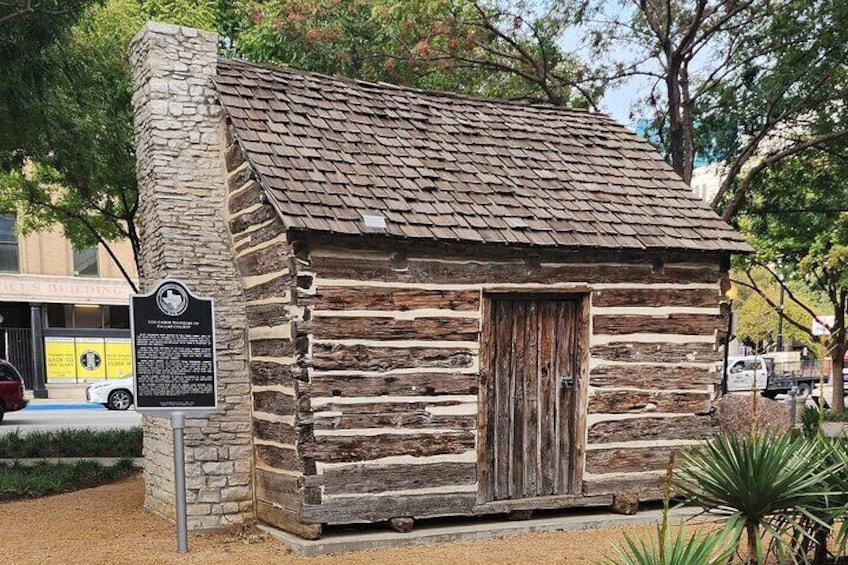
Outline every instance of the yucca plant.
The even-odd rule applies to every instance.
[[[784,534],[793,539],[811,539],[810,528],[829,528],[824,501],[838,494],[828,482],[828,477],[839,469],[842,464],[829,462],[823,453],[803,437],[761,435],[753,433],[749,436],[719,436],[694,451],[682,453],[683,462],[675,482],[688,501],[709,511],[720,510],[727,513],[741,540],[741,528],[746,531],[748,564],[762,563],[764,558],[762,534],[769,534],[782,558],[787,555],[795,562],[806,561],[806,555],[797,555],[784,539]]]
[[[647,539],[633,538],[625,534],[625,543],[618,547],[616,558],[607,557],[600,565],[720,565],[726,563],[737,546],[739,529],[735,523],[735,519],[731,518],[720,532],[711,532],[705,533],[697,531],[687,536],[684,524],[680,522],[676,535],[671,534],[668,520],[671,482],[674,468],[675,454],[671,452],[667,466],[664,487],[664,503],[661,522],[656,528],[656,536]]]
[[[806,554],[812,546],[815,550],[814,563],[820,563],[828,558],[828,543],[832,529],[837,526],[835,539],[837,551],[843,554],[848,543],[848,525],[844,519],[848,510],[848,443],[842,439],[836,439],[825,437],[820,434],[809,440],[816,450],[823,454],[828,465],[836,468],[826,477],[827,489],[831,494],[821,499],[818,508],[812,508],[821,522],[825,522],[830,526],[824,529],[815,523],[808,523],[807,528],[812,534],[808,536],[799,536],[793,541],[798,549]]]

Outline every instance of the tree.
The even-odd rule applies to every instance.
[[[780,281],[775,279],[768,270],[753,263],[749,263],[742,268],[731,271],[731,279],[740,288],[737,313],[739,322],[736,334],[740,340],[752,343],[759,347],[765,344],[775,345],[782,311],[786,319],[790,319],[798,323],[803,329],[784,321],[782,338],[784,343],[795,342],[807,347],[813,356],[817,356],[818,344],[809,331],[812,325],[811,310],[820,315],[823,311],[815,297],[805,286],[803,281],[788,280],[784,282],[794,298],[805,305],[801,306],[791,299],[787,299],[785,289],[782,309],[780,298]]]
[[[8,57],[0,56],[0,68],[12,73],[12,68],[29,67],[23,78],[0,87],[5,89],[0,100],[13,101],[19,105],[0,108],[0,208],[18,213],[20,232],[25,233],[59,224],[74,248],[82,249],[99,243],[109,253],[131,287],[136,289],[127,267],[118,260],[109,243],[123,238],[130,242],[137,266],[140,249],[140,230],[136,222],[138,199],[135,162],[131,76],[126,52],[129,41],[149,18],[202,27],[214,26],[219,13],[215,2],[111,0],[103,4],[91,4],[71,22],[65,22],[64,34],[31,47],[29,34],[36,21],[20,20],[18,24],[25,27],[13,36],[27,39],[14,45]],[[19,53],[35,53],[23,64],[19,62]],[[33,64],[36,54],[41,64]]]
[[[835,321],[829,328],[827,350],[832,362],[834,397],[833,409],[844,409],[842,363],[846,350],[846,315],[848,311],[848,207],[848,142],[843,141],[807,150],[773,165],[755,180],[745,200],[740,225],[758,252],[755,260],[768,269],[768,265],[780,262],[798,272],[807,286],[821,293],[834,313]],[[810,326],[784,313],[786,321],[805,333],[812,334]],[[787,296],[812,316],[814,310],[788,289]],[[752,280],[750,286],[774,308],[774,301]],[[773,278],[778,279],[777,274],[770,268]]]
[[[560,0],[545,2],[477,2],[470,0],[268,0],[248,3],[235,45],[237,51],[249,60],[275,63],[328,74],[337,74],[354,78],[478,95],[546,102],[558,105],[595,106],[601,92],[588,86],[583,66],[561,47],[563,38],[578,17]]]
[[[684,182],[690,183],[696,158],[725,162],[725,175],[712,207],[723,208],[724,219],[732,219],[755,178],[768,167],[807,149],[848,135],[845,64],[848,53],[848,6],[842,0],[788,0],[782,3],[765,0],[630,0],[621,2],[619,16],[594,15],[587,20],[594,23],[596,52],[599,57],[625,47],[634,55],[628,60],[618,60],[597,71],[599,79],[606,82],[637,76],[648,77],[653,83],[646,105],[653,138]]]

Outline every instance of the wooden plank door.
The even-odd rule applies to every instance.
[[[579,420],[584,411],[578,409],[581,399],[583,366],[586,349],[584,302],[581,298],[515,297],[502,296],[488,300],[481,356],[481,429],[482,449],[479,461],[480,502],[555,496],[579,492],[582,487],[582,434]]]

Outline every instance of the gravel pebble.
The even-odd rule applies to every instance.
[[[140,476],[119,483],[56,496],[0,504],[0,564],[114,565],[123,563],[142,564],[264,564],[321,565],[330,564],[361,565],[419,565],[424,563],[497,565],[536,564],[590,564],[608,554],[614,554],[614,546],[623,540],[622,533],[643,534],[654,526],[603,529],[583,532],[538,533],[492,540],[386,550],[377,550],[301,559],[283,544],[270,538],[248,543],[234,531],[227,532],[192,534],[189,539],[189,554],[178,556],[173,524],[143,509],[144,485]]]

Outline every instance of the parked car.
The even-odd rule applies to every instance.
[[[726,380],[728,392],[745,392],[758,389],[765,397],[774,398],[779,394],[786,394],[794,387],[799,396],[808,396],[813,389],[817,381],[816,377],[809,375],[804,375],[801,369],[799,357],[797,363],[789,362],[779,362],[776,357],[783,354],[774,353],[770,354],[735,357],[728,358]]]
[[[5,413],[20,410],[24,408],[28,405],[28,399],[24,398],[24,382],[22,377],[18,370],[11,364],[3,360],[0,360],[0,423],[3,420]]]
[[[134,404],[134,391],[133,376],[129,375],[120,379],[115,379],[100,381],[94,383],[87,387],[86,392],[86,401],[90,403],[101,404],[110,410],[127,410],[130,406]]]

